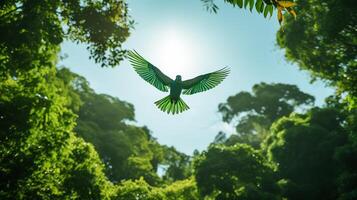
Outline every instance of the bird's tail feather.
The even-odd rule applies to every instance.
[[[155,102],[156,105],[161,111],[166,112],[169,114],[177,114],[189,109],[189,106],[180,98],[176,101],[172,100],[170,96],[166,96],[166,97]]]

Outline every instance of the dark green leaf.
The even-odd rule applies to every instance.
[[[274,7],[271,5],[266,6],[270,9],[269,10],[270,17],[273,15]]]
[[[264,13],[264,17],[266,18],[268,14],[269,10],[269,6],[265,6]]]
[[[239,7],[240,8],[244,7],[243,6],[243,0],[235,0],[235,2]]]
[[[263,12],[261,10],[261,8],[263,5],[263,1],[261,0],[257,0],[255,6],[257,12],[259,13]]]
[[[266,5],[262,2],[260,9],[260,13],[263,13],[265,6]]]
[[[249,7],[250,11],[252,11],[254,7],[254,0],[248,0],[249,2]]]

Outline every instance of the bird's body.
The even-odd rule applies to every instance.
[[[159,109],[165,112],[166,110],[166,112],[174,114],[182,112],[190,108],[188,106],[180,97],[183,89],[183,83],[180,75],[177,75],[175,80],[171,82],[170,87],[170,92],[169,96],[166,97],[155,102]]]
[[[226,68],[221,69],[211,73],[201,75],[195,78],[183,81],[180,75],[177,75],[175,80],[173,80],[164,74],[156,67],[140,56],[137,52],[133,51],[129,51],[129,59],[135,70],[143,79],[151,84],[161,91],[168,92],[168,89],[170,89],[168,96],[155,102],[158,108],[163,111],[168,113],[177,114],[189,109],[188,105],[181,99],[181,93],[189,95],[208,90],[218,85],[229,74],[229,70]]]
[[[170,88],[170,96],[173,101],[177,101],[179,99],[183,88],[182,87],[182,83],[181,76],[179,75],[177,75],[175,80],[171,83]]]

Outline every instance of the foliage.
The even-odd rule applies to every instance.
[[[215,3],[214,0],[201,0],[203,4],[207,11],[211,12],[216,13],[218,12],[219,8]]]
[[[314,80],[318,78],[325,80],[331,85],[337,88],[337,92],[343,97],[347,95],[350,107],[356,107],[357,86],[357,63],[356,59],[357,51],[357,43],[356,36],[357,22],[356,3],[352,0],[326,0],[322,1],[318,0],[296,0],[299,16],[296,20],[286,19],[286,27],[284,32],[280,31],[277,34],[277,42],[280,48],[284,49],[287,60],[298,64],[301,69],[309,71]]]
[[[338,163],[334,157],[334,152],[340,147],[346,143],[347,134],[342,125],[345,119],[343,115],[333,108],[315,108],[304,114],[295,114],[288,117],[284,117],[277,122],[272,127],[272,134],[267,139],[265,148],[267,149],[269,159],[275,162],[280,178],[286,182],[283,184],[284,190],[284,196],[291,200],[298,199],[337,199],[337,186],[335,181],[339,171],[339,167]]]
[[[296,14],[292,7],[296,5],[297,4],[292,1],[288,1],[270,0],[226,0],[224,1],[234,6],[238,6],[240,8],[248,9],[252,12],[255,6],[256,11],[260,14],[263,14],[266,18],[268,15],[272,16],[274,9],[277,9],[277,14],[279,23],[283,22],[283,18],[282,11],[285,10],[289,13],[296,18]],[[203,3],[206,9],[207,10],[211,12],[216,13],[218,12],[219,8],[215,3],[214,0],[201,0]]]
[[[332,107],[345,117],[341,125],[332,128],[333,131],[338,127],[343,126],[344,131],[339,132],[346,132],[348,138],[345,144],[336,148],[334,152],[334,163],[337,161],[339,167],[337,177],[334,181],[338,187],[329,191],[326,195],[330,195],[329,198],[348,199],[357,199],[356,185],[357,179],[356,163],[357,145],[357,140],[356,136],[357,128],[356,124],[357,86],[356,37],[356,21],[357,19],[355,2],[350,0],[338,1],[333,0],[317,1],[298,0],[296,9],[299,11],[299,17],[295,21],[288,19],[286,25],[286,32],[277,32],[277,41],[279,46],[284,49],[287,60],[298,64],[301,69],[309,71],[313,79],[320,79],[337,89],[337,97],[329,98],[327,103],[328,107]],[[332,163],[324,162],[321,165],[329,166],[329,170]],[[330,137],[334,133],[326,131]],[[327,118],[322,116],[321,121]],[[332,145],[329,149],[337,147]],[[332,179],[329,173],[328,178]],[[335,195],[331,194],[335,191]]]
[[[340,168],[339,170],[339,174],[337,178],[337,182],[339,195],[338,199],[343,200],[351,200],[357,198],[357,167],[356,163],[357,163],[356,157],[357,153],[357,135],[356,137],[357,129],[357,109],[349,109],[347,103],[339,104],[329,102],[327,106],[332,107],[339,108],[339,112],[346,116],[344,122],[343,126],[346,131],[348,135],[348,138],[346,143],[335,151],[334,157],[338,162]]]
[[[103,173],[103,166],[97,154],[91,145],[76,137],[72,131],[75,125],[75,115],[65,106],[68,102],[66,97],[58,95],[63,89],[56,78],[55,58],[58,48],[52,46],[52,50],[46,51],[47,61],[43,64],[41,60],[31,60],[32,68],[25,73],[19,73],[15,76],[1,76],[0,89],[0,172],[1,179],[0,184],[0,199],[68,199],[73,198],[96,199],[108,199],[112,192],[111,185]]]
[[[118,185],[116,193],[116,196],[114,196],[113,200],[128,200],[135,199],[150,200],[161,200],[165,199],[164,194],[158,189],[153,187],[148,184],[142,179],[140,179],[133,181],[131,180],[122,182]]]
[[[62,0],[47,0],[43,1],[29,0],[7,0],[0,3],[0,67],[2,73],[7,72],[14,72],[15,69],[31,69],[31,61],[44,54],[50,45],[58,45],[65,39],[69,39],[75,42],[88,44],[87,48],[90,52],[92,58],[103,66],[115,66],[122,60],[125,51],[120,47],[129,35],[129,30],[132,24],[127,12],[127,5],[121,0],[76,0],[72,1]],[[5,67],[11,64],[11,68]],[[45,57],[43,61],[48,60]]]
[[[236,126],[237,135],[233,135],[227,140],[227,144],[234,144],[237,142],[249,143],[255,147],[258,147],[263,138],[267,135],[267,132],[274,121],[284,116],[286,116],[300,108],[312,105],[314,102],[314,97],[304,92],[300,91],[298,87],[294,85],[278,83],[279,84],[271,84],[261,83],[259,84],[255,84],[252,89],[252,94],[244,91],[228,98],[226,103],[219,104],[219,110],[222,114],[222,118],[224,122],[230,122],[238,117],[238,122]]]
[[[197,187],[193,177],[183,180],[177,181],[167,186],[163,189],[163,191],[165,195],[167,200],[198,200],[200,199]]]
[[[116,191],[116,195],[114,195],[113,200],[129,200],[133,199],[148,200],[196,200],[200,199],[194,179],[192,178],[179,181],[175,182],[169,185],[165,186],[159,188],[150,186],[143,178],[139,179],[132,181],[133,180],[125,181],[121,182],[117,187]]]
[[[341,165],[340,173],[337,179],[338,189],[339,195],[338,199],[343,200],[351,200],[357,198],[357,168],[356,164],[357,162],[356,158],[357,152],[357,139],[355,134],[357,129],[354,129],[352,134],[349,134],[348,142],[343,146],[337,149],[334,155]]]
[[[275,182],[275,177],[272,169],[262,156],[258,152],[247,145],[237,144],[233,146],[213,145],[195,161],[195,177],[197,182],[197,186],[202,196],[212,196],[216,199],[225,199],[229,200],[240,199],[278,199],[279,189]]]
[[[129,20],[126,14],[126,6],[120,1],[37,1],[33,0],[21,1],[0,1],[0,177],[0,199],[109,199],[114,192],[112,184],[108,181],[103,172],[104,167],[92,146],[75,136],[74,131],[76,115],[67,107],[72,104],[75,109],[80,105],[80,101],[70,102],[69,98],[70,92],[56,76],[57,57],[60,43],[67,38],[80,42],[87,43],[92,56],[96,62],[101,62],[104,66],[117,64],[122,58],[120,45],[125,40],[129,33]],[[94,15],[97,20],[92,20]]]
[[[168,147],[164,146],[163,149],[164,154],[163,155],[163,160],[162,165],[167,166],[167,168],[163,177],[165,181],[169,182],[186,179],[187,178],[191,175],[191,165],[190,161],[191,161],[189,156],[176,150],[174,147]]]

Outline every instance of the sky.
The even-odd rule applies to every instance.
[[[195,77],[201,74],[211,72],[226,66],[230,67],[231,73],[220,85],[206,92],[181,97],[191,109],[178,115],[168,115],[155,107],[154,102],[168,95],[158,90],[140,78],[126,60],[114,68],[102,68],[92,60],[89,59],[89,54],[84,45],[78,45],[69,41],[63,43],[61,54],[69,55],[60,64],[85,77],[89,82],[91,87],[98,93],[104,93],[132,103],[135,108],[136,124],[141,126],[145,125],[152,131],[152,135],[162,144],[173,146],[180,151],[190,155],[195,149],[202,151],[212,142],[219,131],[225,131],[228,135],[234,132],[233,124],[224,124],[218,111],[218,104],[225,102],[228,97],[243,91],[250,91],[254,84],[262,82],[295,84],[304,92],[314,95],[316,99],[315,105],[322,105],[324,98],[334,91],[330,88],[326,88],[322,82],[310,83],[308,72],[300,71],[296,65],[286,62],[284,58],[284,52],[276,46],[276,33],[279,29],[279,25],[275,16],[266,19],[261,15],[223,3],[225,1],[215,1],[219,7],[218,15],[207,12],[200,0],[179,0],[175,1],[161,0],[128,0],[130,14],[136,23],[131,35],[124,44],[125,49],[134,49],[163,72],[173,78],[178,74],[182,75],[183,80]]]

